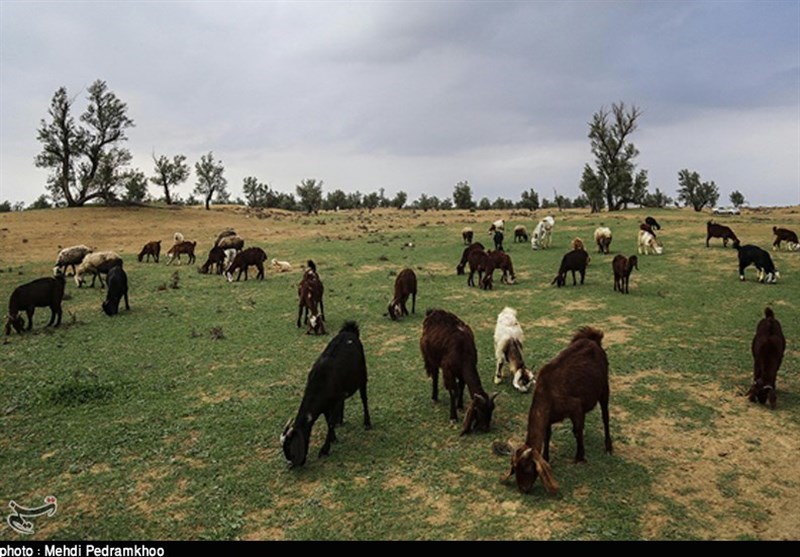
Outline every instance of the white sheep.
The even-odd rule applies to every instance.
[[[499,230],[499,231],[504,232],[504,219],[500,219],[493,222],[489,229],[489,233],[492,233]]]
[[[506,306],[498,315],[494,334],[495,350],[497,365],[494,381],[495,385],[501,383],[503,379],[502,369],[504,362],[508,362],[513,375],[512,385],[520,392],[528,392],[534,384],[532,371],[525,367],[522,355],[522,344],[524,337],[522,329],[517,319],[517,313],[515,309]]]
[[[273,257],[271,260],[271,265],[279,272],[288,272],[292,270],[291,264],[287,261],[279,261]]]
[[[658,242],[653,234],[644,230],[639,230],[638,235],[638,253],[647,255],[653,253],[659,255],[661,255],[663,251],[663,247]]]
[[[606,227],[598,227],[594,232],[594,238],[597,245],[600,253],[608,254],[610,245],[612,241],[612,233],[610,228]]]
[[[551,216],[546,216],[535,227],[531,240],[531,247],[533,250],[542,249],[548,249],[551,245],[551,240],[552,232],[555,222],[554,218]]]
[[[86,274],[92,274],[93,278],[91,286],[94,287],[95,280],[99,277],[101,288],[104,284],[101,274],[107,274],[110,269],[116,266],[122,266],[123,263],[121,257],[113,251],[105,251],[103,252],[97,252],[86,255],[76,271],[74,278],[75,282],[78,287],[82,286],[84,282],[83,276]]]
[[[58,255],[54,270],[54,274],[59,271],[65,274],[68,267],[72,266],[73,276],[76,272],[76,265],[79,265],[83,260],[86,255],[93,252],[92,249],[84,245],[76,245],[61,250]]]

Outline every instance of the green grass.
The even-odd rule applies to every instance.
[[[769,443],[749,420],[758,414],[797,440],[800,401],[796,371],[800,358],[793,344],[800,331],[798,304],[800,256],[777,254],[782,278],[775,287],[737,280],[735,251],[703,247],[703,216],[663,212],[665,255],[641,257],[627,297],[612,291],[611,257],[593,253],[585,285],[558,289],[549,285],[571,238],[579,234],[586,242],[602,220],[614,230],[612,253],[635,254],[636,219],[574,214],[558,221],[551,251],[535,252],[506,240],[520,283],[486,292],[470,289],[454,269],[461,252],[459,224],[425,217],[401,227],[346,238],[338,229],[348,216],[327,216],[316,238],[257,242],[272,256],[293,261],[315,260],[324,283],[328,336],[312,337],[295,327],[298,271],[235,284],[179,266],[178,288],[168,287],[177,268],[126,260],[132,309],[110,319],[99,310],[105,291],[68,285],[62,327],[44,330],[49,310],[37,309],[33,334],[11,336],[0,349],[0,506],[11,500],[34,505],[51,492],[59,498],[58,514],[36,521],[37,537],[63,539],[236,539],[240,538],[331,539],[708,539],[716,536],[695,520],[711,504],[698,484],[664,488],[679,466],[704,460],[704,444],[725,435],[731,423],[747,432],[737,448],[757,456]],[[442,307],[460,315],[475,331],[483,387],[492,392],[494,321],[505,304],[517,308],[526,336],[525,359],[535,370],[565,347],[576,328],[588,324],[605,330],[612,381],[611,424],[616,454],[605,455],[599,410],[586,417],[586,464],[573,464],[575,445],[569,423],[554,427],[551,462],[562,491],[547,496],[539,483],[529,496],[499,482],[510,462],[491,453],[491,440],[524,438],[530,399],[503,383],[491,434],[460,437],[448,420],[447,394],[433,406],[418,344],[425,308]],[[326,428],[321,420],[314,429],[308,463],[300,470],[287,470],[278,441],[283,425],[297,410],[310,366],[341,325],[348,318],[359,322],[367,358],[372,431],[363,431],[359,397],[347,401],[344,424],[328,458],[316,459]],[[750,340],[766,304],[772,304],[790,342],[779,379],[778,410],[751,407],[736,391],[748,387],[751,371]],[[747,507],[758,522],[768,522],[767,502],[742,491],[752,469],[717,468],[709,461],[716,484],[705,487],[732,500],[731,513]],[[396,272],[407,265],[416,271],[420,287],[416,314],[395,323],[384,317]],[[16,285],[48,273],[51,261],[31,261],[0,273],[0,293],[6,297]],[[769,497],[799,497],[800,475],[763,480]],[[758,244],[768,246],[768,227],[744,216],[734,221],[759,233]],[[698,442],[675,445],[647,425],[669,423],[668,436]],[[659,505],[661,527],[651,527],[654,501]],[[744,538],[762,538],[756,530],[739,534]],[[13,540],[17,535],[5,528],[0,536]]]

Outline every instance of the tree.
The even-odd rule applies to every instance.
[[[472,209],[475,205],[472,196],[472,191],[467,181],[459,181],[454,188],[453,197],[453,203],[457,209]]]
[[[345,192],[340,189],[337,189],[328,193],[323,204],[323,208],[327,210],[347,209],[347,196]]]
[[[391,201],[391,206],[397,209],[402,209],[405,204],[407,200],[407,196],[406,192],[399,191]]]
[[[13,211],[12,210],[12,206],[10,202],[11,201],[6,200],[1,203],[0,204],[0,213],[9,212]]]
[[[309,214],[318,212],[322,204],[322,189],[323,181],[312,178],[308,178],[302,180],[300,185],[295,186],[300,206]]]
[[[480,210],[487,210],[491,209],[491,204],[490,200],[486,197],[482,197],[478,203],[477,208]]]
[[[452,199],[448,198],[444,198],[446,199],[441,200],[440,205],[439,203],[438,209],[445,210],[449,210],[453,209]]]
[[[643,171],[634,176],[635,166],[633,161],[640,151],[629,141],[629,136],[636,130],[637,120],[641,115],[641,110],[635,106],[626,109],[625,103],[613,104],[610,113],[603,108],[593,116],[588,136],[590,140],[592,152],[595,158],[596,171],[586,164],[581,182],[581,188],[591,203],[593,212],[600,211],[597,197],[605,197],[605,201],[610,211],[622,209],[629,203],[641,203],[647,188],[647,174]]]
[[[42,144],[42,151],[35,158],[35,166],[50,169],[47,187],[54,201],[64,200],[68,206],[81,206],[92,199],[101,198],[107,200],[113,199],[120,184],[121,169],[131,161],[130,151],[119,146],[120,142],[128,140],[124,132],[135,124],[127,115],[127,105],[118,99],[103,80],[96,80],[88,89],[88,104],[86,110],[80,117],[80,125],[76,123],[71,111],[75,98],[69,98],[65,87],[59,88],[53,96],[48,113],[51,121],[41,120],[36,139]]]
[[[204,202],[206,210],[210,210],[210,203],[212,198],[216,193],[218,202],[225,202],[229,197],[226,187],[227,185],[227,179],[223,177],[224,171],[224,167],[222,161],[214,162],[213,152],[210,151],[207,155],[201,156],[201,160],[195,163],[195,172],[197,179],[193,193],[204,197]]]
[[[147,184],[148,180],[142,171],[138,170],[130,170],[122,175],[121,182],[124,189],[123,199],[128,202],[133,202],[140,203],[144,201],[147,195]]]
[[[361,208],[363,204],[362,199],[362,194],[358,191],[357,191],[347,194],[346,199],[347,208],[356,209]]]
[[[514,204],[511,200],[502,198],[498,196],[492,203],[492,209],[496,209],[500,210],[509,209],[513,208]]]
[[[372,192],[372,193],[365,195],[362,202],[364,207],[371,211],[380,205],[380,198],[378,193]]]
[[[729,199],[734,206],[738,208],[742,206],[746,202],[743,194],[737,190],[735,190],[730,194]]]
[[[52,205],[44,193],[33,202],[27,207],[28,210],[47,209],[51,208]]]
[[[678,199],[683,202],[685,206],[692,205],[695,211],[699,212],[706,206],[712,207],[716,205],[719,197],[719,191],[714,181],[701,183],[699,174],[696,172],[691,172],[687,169],[682,169],[679,173],[679,182]]]
[[[673,199],[662,192],[657,187],[654,194],[647,193],[645,196],[642,204],[646,207],[657,208],[664,208],[673,203]]]
[[[154,152],[152,156],[155,164],[154,171],[156,175],[150,178],[151,182],[164,188],[165,199],[166,205],[171,205],[173,200],[169,189],[176,187],[185,181],[189,177],[190,169],[184,155],[175,155],[172,160],[163,155],[156,159]]]
[[[537,194],[532,187],[530,190],[522,192],[518,207],[532,211],[536,211],[539,207],[539,198]]]

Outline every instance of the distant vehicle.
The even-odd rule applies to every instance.
[[[740,215],[740,210],[735,207],[729,207],[721,206],[713,209],[713,214],[720,215]]]

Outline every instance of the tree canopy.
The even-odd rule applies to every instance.
[[[227,184],[227,180],[224,176],[224,167],[222,161],[214,162],[213,152],[210,151],[207,155],[203,155],[200,160],[195,165],[195,172],[197,179],[194,193],[203,196],[206,210],[209,210],[212,197],[216,194],[218,201],[224,203],[230,198],[226,188]]]
[[[698,173],[687,169],[682,169],[678,175],[679,188],[678,193],[678,200],[683,201],[686,206],[691,205],[695,211],[699,212],[706,206],[712,207],[716,205],[719,197],[719,192],[717,186],[713,181],[709,182],[701,182],[700,177]]]
[[[187,163],[185,155],[176,155],[170,160],[167,156],[162,155],[158,158],[153,154],[155,176],[151,177],[149,181],[164,188],[164,198],[167,205],[171,205],[174,201],[171,194],[171,189],[176,187],[185,181],[189,177],[190,169]]]

